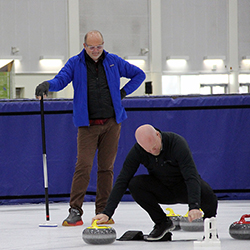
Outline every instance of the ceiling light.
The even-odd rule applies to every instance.
[[[44,67],[61,67],[63,63],[64,57],[65,56],[47,56],[43,55],[45,56],[40,56],[39,61],[40,59],[40,64]]]
[[[22,60],[22,56],[11,55],[9,56],[0,56],[0,68],[8,64],[9,63],[14,60],[15,61],[15,65],[17,66],[19,65],[21,60]]]
[[[242,58],[242,62],[246,64],[250,64],[250,56],[243,56]]]
[[[143,67],[144,66],[147,59],[147,56],[127,56],[123,58],[125,59],[125,60],[134,65],[139,67]]]
[[[186,66],[187,62],[188,59],[189,61],[189,56],[167,56],[166,58],[168,66],[175,68],[180,68]]]
[[[205,64],[214,65],[218,65],[223,63],[223,61],[227,58],[224,56],[204,56],[204,58],[203,59]]]

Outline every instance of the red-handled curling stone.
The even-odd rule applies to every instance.
[[[204,224],[203,217],[202,217],[198,219],[196,219],[191,222],[189,222],[188,217],[188,211],[184,216],[180,218],[180,226],[182,230],[187,231],[197,232],[200,231],[204,231]]]
[[[250,214],[246,214],[241,217],[241,218],[238,222],[234,222],[234,223],[230,225],[229,229],[229,233],[232,238],[239,239],[246,239],[244,240],[250,239],[250,221],[246,221],[246,218],[250,218]]]
[[[98,226],[96,222],[98,221],[96,220],[95,220],[90,227],[86,228],[82,233],[82,238],[86,243],[91,244],[97,244],[95,245],[102,244],[109,244],[113,243],[116,239],[116,232],[112,227],[102,226]]]

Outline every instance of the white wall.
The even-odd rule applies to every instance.
[[[36,73],[38,74],[17,74],[15,78],[16,86],[16,87],[20,88],[24,88],[24,97],[27,98],[31,99],[35,98],[35,89],[38,84],[54,77],[54,75],[48,74],[40,74]]]
[[[103,33],[105,42],[105,49],[122,57],[139,55],[142,48],[149,48],[148,59],[144,68],[147,75],[146,81],[153,80],[153,90],[157,90],[153,94],[161,94],[161,82],[160,75],[173,75],[173,71],[166,63],[166,55],[186,55],[190,57],[186,68],[178,71],[177,75],[189,74],[210,73],[203,65],[203,56],[210,55],[225,55],[226,59],[223,66],[218,71],[229,73],[227,66],[228,58],[229,39],[228,32],[229,4],[231,0],[172,0],[111,0],[107,1],[99,0],[21,0],[0,0],[0,58],[11,54],[11,46],[19,47],[18,55],[22,56],[21,66],[16,71],[16,87],[25,87],[25,98],[34,98],[34,90],[37,84],[45,80],[51,79],[58,71],[60,67],[56,69],[43,69],[39,62],[39,55],[60,55],[64,57],[63,64],[70,57],[82,49],[83,37],[88,30],[97,29]],[[232,0],[238,3],[238,59],[239,71],[250,75],[250,65],[244,66],[241,61],[242,56],[250,56],[250,42],[249,35],[250,19],[248,13],[250,13],[250,0]],[[73,94],[71,85],[67,90],[59,92],[54,96],[72,98]],[[144,84],[132,95],[144,95],[145,88]],[[157,72],[157,78],[153,78],[154,72]],[[122,79],[120,84],[124,84],[126,80]]]
[[[193,0],[163,0],[162,3],[162,59],[163,71],[173,71],[166,63],[166,56],[189,56],[188,66],[183,72],[197,72],[206,70],[203,63],[203,56],[209,56],[222,55],[227,56],[228,39],[227,20],[227,4],[228,0],[211,0],[207,1]],[[225,71],[225,67],[221,69]]]

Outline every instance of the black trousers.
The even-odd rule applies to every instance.
[[[139,175],[132,178],[129,184],[129,189],[133,198],[149,215],[155,224],[160,223],[166,219],[166,213],[164,212],[159,204],[178,204],[176,203],[184,204],[188,204],[188,198],[186,185],[184,182],[172,188],[167,187],[154,177],[149,175]],[[218,203],[217,198],[212,189],[204,180],[201,180],[201,208],[204,214],[204,218],[216,217]]]

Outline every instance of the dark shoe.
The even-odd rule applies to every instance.
[[[154,228],[151,232],[146,239],[148,241],[154,241],[161,240],[168,232],[173,231],[175,227],[172,221],[173,220],[169,220],[155,225]]]
[[[72,208],[70,209],[70,213],[68,217],[63,221],[62,225],[65,226],[76,226],[83,225],[83,221],[82,221],[80,212],[76,209]]]

